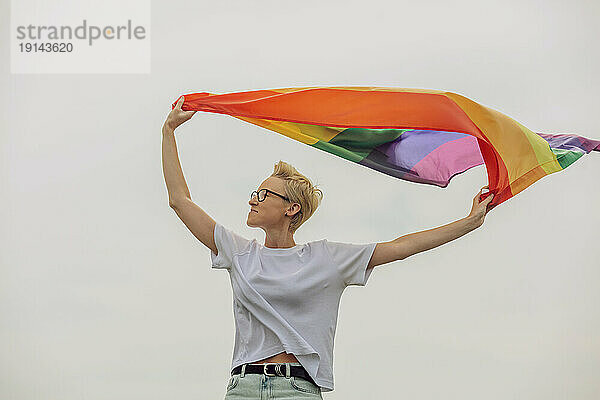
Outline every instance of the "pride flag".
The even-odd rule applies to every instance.
[[[279,133],[298,141],[397,178],[414,182],[446,187],[452,177],[471,168],[485,163],[488,177],[489,192],[482,195],[481,200],[494,192],[494,197],[488,206],[488,210],[512,197],[546,175],[562,170],[592,150],[600,151],[600,141],[589,139],[573,134],[546,134],[533,132],[510,117],[455,93],[437,90],[378,87],[304,87],[274,89],[218,94],[203,92],[184,95],[183,111],[193,110],[225,114]]]

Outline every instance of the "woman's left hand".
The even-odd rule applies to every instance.
[[[481,226],[483,224],[487,210],[487,205],[490,203],[494,196],[494,194],[490,194],[486,199],[480,202],[479,199],[482,193],[483,189],[490,187],[485,185],[477,194],[473,200],[473,203],[471,211],[468,217],[469,219],[473,220],[477,227]]]

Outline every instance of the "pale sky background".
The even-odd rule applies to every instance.
[[[594,1],[403,1],[238,1],[152,2],[152,74],[16,75],[9,72],[9,2],[2,0],[0,14],[2,31],[1,176],[2,185],[0,275],[0,398],[8,400],[222,399],[229,376],[234,334],[231,288],[227,272],[211,270],[209,250],[190,233],[170,207],[161,167],[161,125],[180,94],[205,91],[216,93],[299,86],[385,86],[450,90],[506,114],[538,133],[574,133],[598,140],[600,4]],[[483,227],[441,247],[375,269],[366,287],[350,287],[342,297],[334,354],[335,391],[322,394],[327,399],[399,398],[507,400],[596,399],[600,397],[600,269],[598,250],[600,153],[595,152],[538,182],[490,212]],[[264,241],[264,232],[245,226],[249,196],[280,159],[292,163],[325,191],[322,206],[296,234],[296,243],[322,239],[358,243],[384,241],[451,222],[468,215],[474,195],[488,182],[484,165],[454,178],[446,189],[399,180],[220,113],[199,113],[176,131],[180,159],[193,200],[219,222],[245,236]]]

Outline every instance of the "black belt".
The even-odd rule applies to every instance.
[[[246,364],[245,374],[264,374],[270,376],[286,376],[286,367],[285,363],[266,363],[262,364]],[[290,365],[290,376],[299,377],[305,379],[318,386],[313,380],[302,366],[298,366]],[[242,365],[235,367],[231,372],[231,375],[237,374],[241,374]]]

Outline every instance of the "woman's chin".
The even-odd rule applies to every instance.
[[[248,214],[246,224],[250,227],[258,227],[260,226],[256,223],[259,222],[255,220],[256,217],[253,212]]]

